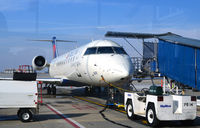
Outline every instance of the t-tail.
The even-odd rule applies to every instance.
[[[56,37],[53,37],[52,40],[31,40],[34,41],[49,42],[52,42],[53,52],[53,59],[57,57],[58,55],[58,51],[56,47],[56,43],[59,42],[76,42],[76,41],[62,40],[57,40]]]

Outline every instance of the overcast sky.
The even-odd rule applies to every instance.
[[[31,39],[51,39],[54,35],[59,39],[74,40],[79,42],[77,44],[67,43],[59,43],[58,46],[59,55],[63,53],[96,39],[105,39],[104,34],[108,31],[112,31],[158,33],[172,32],[183,36],[200,39],[200,8],[199,10],[200,0],[0,0],[0,45],[1,43],[0,52],[0,72],[6,68],[16,68],[20,65],[25,64],[31,64],[32,58],[37,55],[42,55],[46,57],[49,62],[52,58],[52,50],[51,43],[41,42],[32,42]],[[117,42],[124,47],[127,52],[132,56],[140,56],[130,48],[123,39],[106,38]],[[141,53],[141,41],[137,40],[129,40]]]

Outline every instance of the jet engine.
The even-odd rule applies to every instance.
[[[47,66],[47,62],[45,58],[42,56],[35,56],[32,61],[32,65],[35,70],[41,70]]]

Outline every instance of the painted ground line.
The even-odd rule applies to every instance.
[[[48,108],[62,118],[68,123],[74,127],[75,128],[86,128],[74,120],[68,117],[62,113],[52,106],[48,104],[46,104],[47,108]]]

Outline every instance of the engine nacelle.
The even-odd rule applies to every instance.
[[[47,66],[47,62],[45,58],[42,56],[35,56],[32,61],[32,65],[35,70],[41,70]]]

